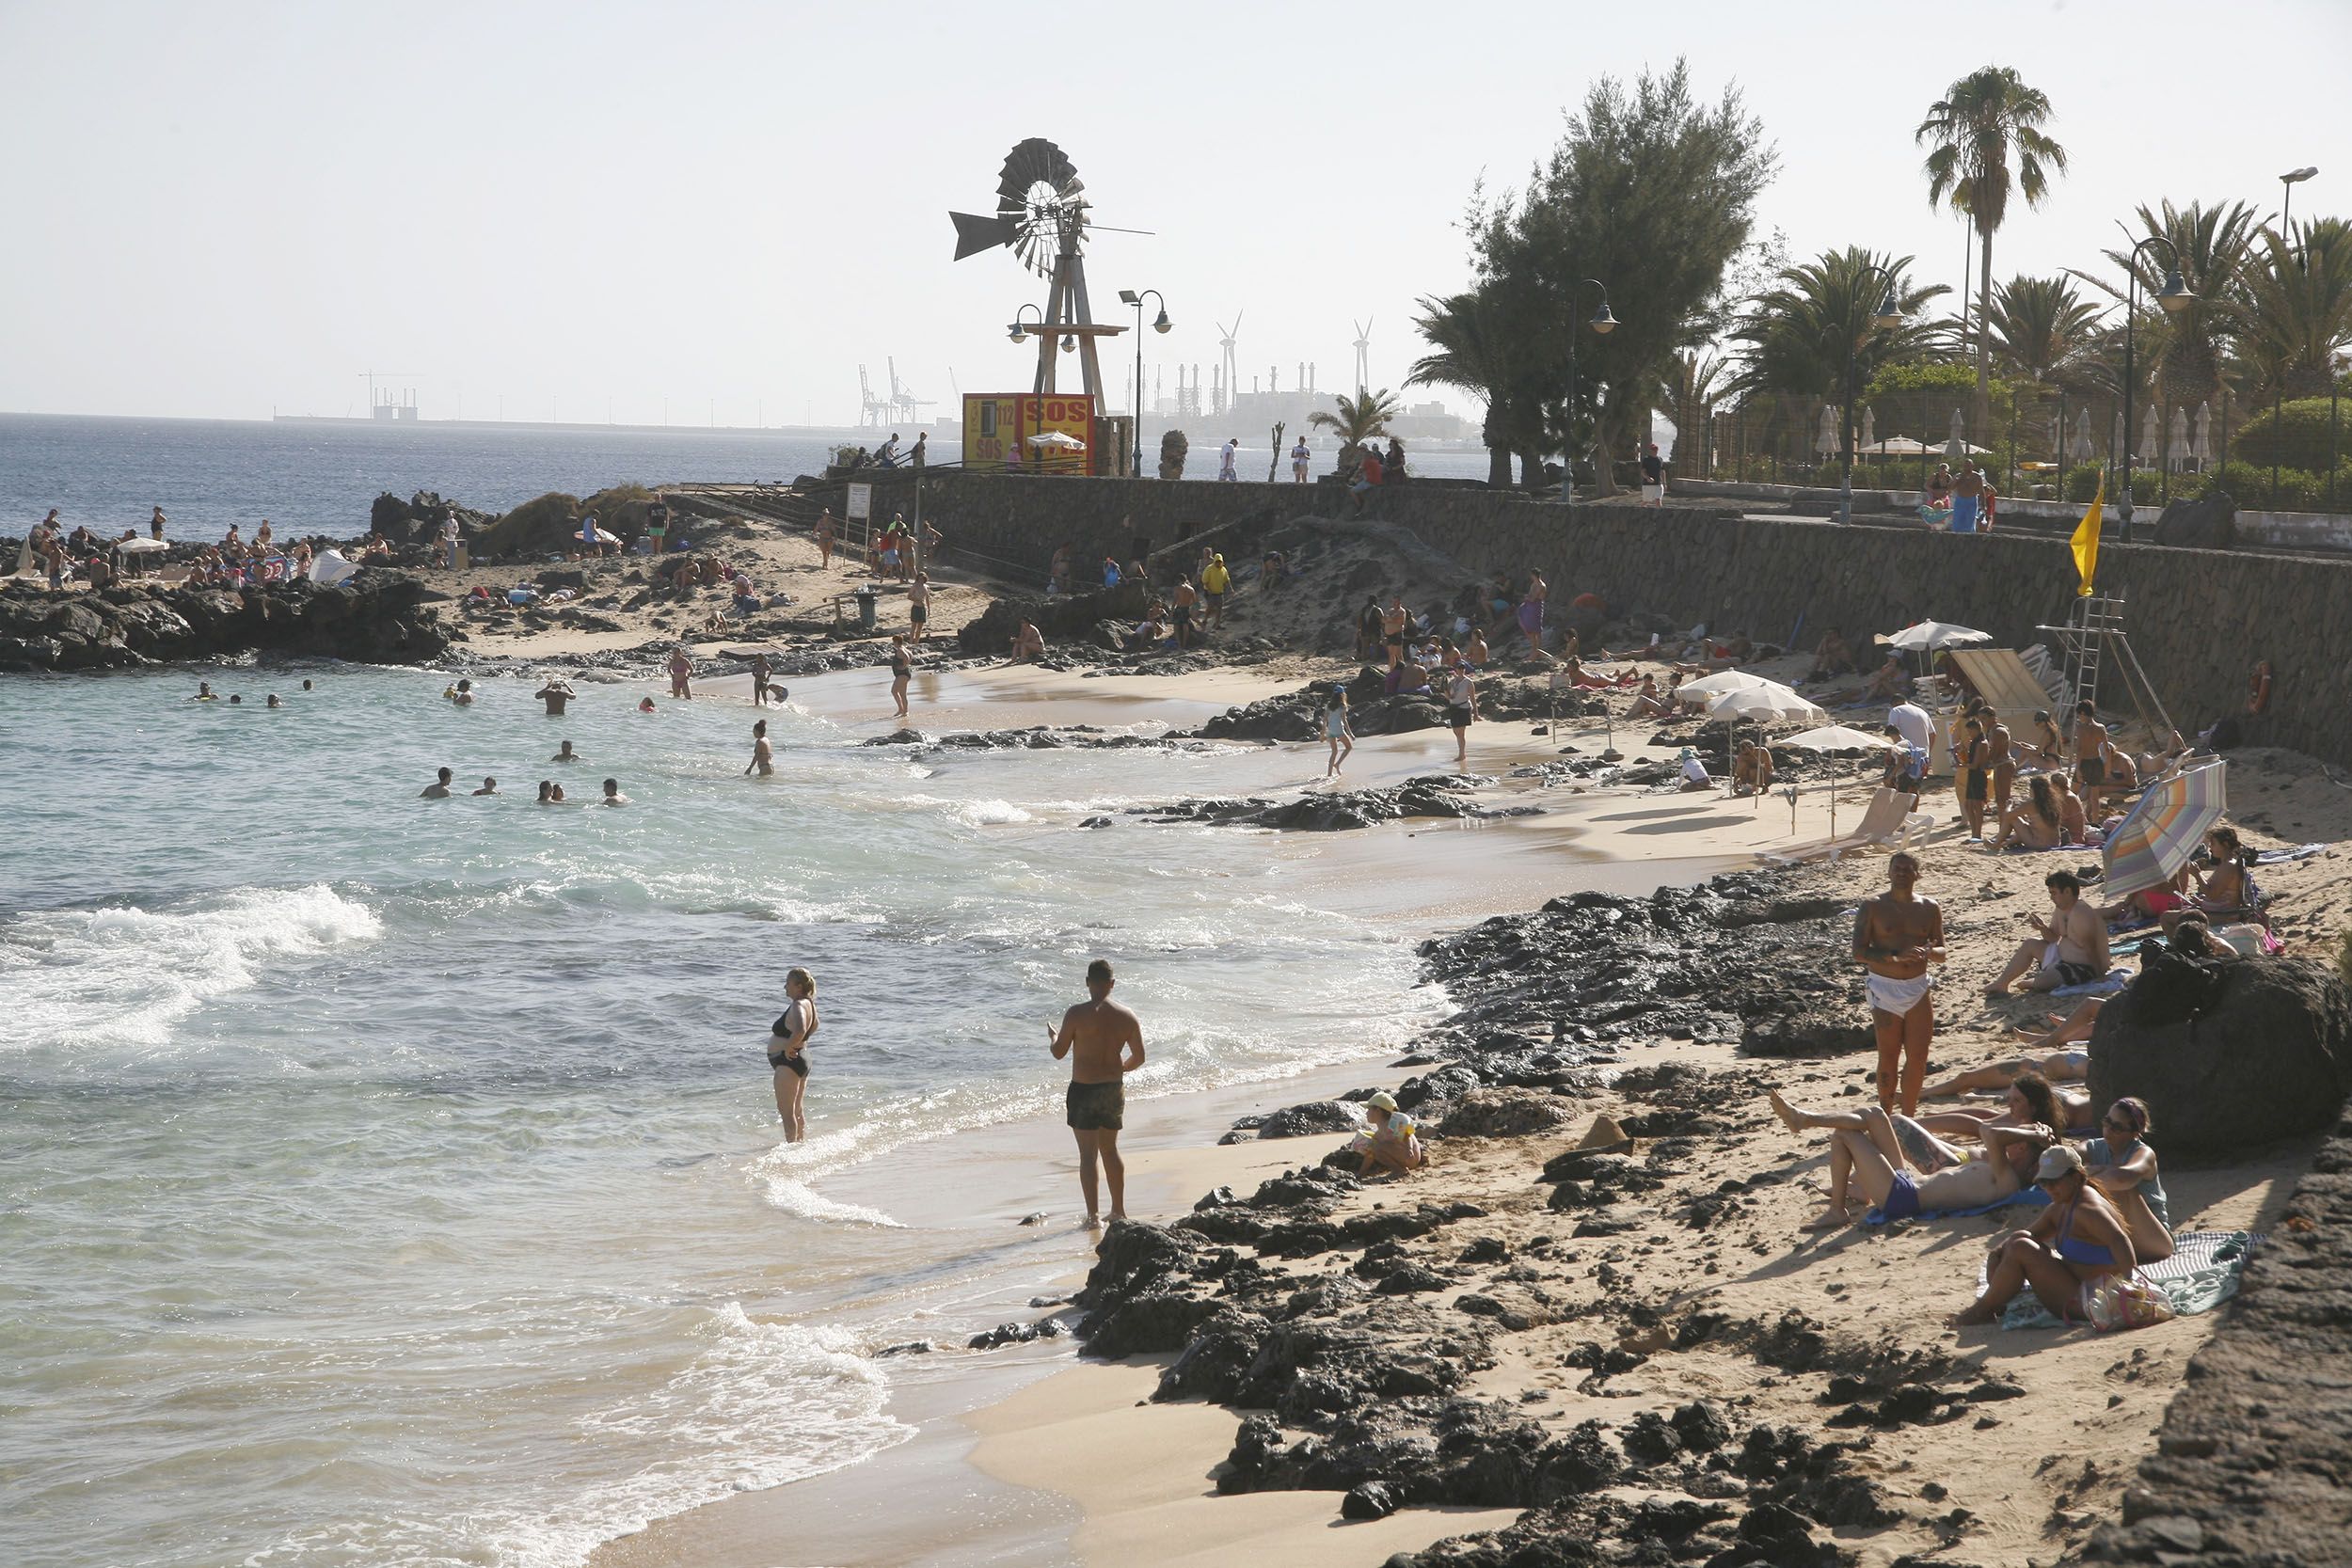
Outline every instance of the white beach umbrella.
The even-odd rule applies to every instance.
[[[1028,444],[1034,447],[1045,447],[1075,451],[1087,451],[1087,445],[1084,441],[1060,431],[1052,431],[1028,437]]]
[[[1673,695],[1678,700],[1710,699],[1741,687],[1770,683],[1761,675],[1749,672],[1733,669],[1728,669],[1683,683],[1675,689]]]
[[[1859,439],[1862,446],[1867,448],[1876,440],[1874,406],[1866,405],[1862,412],[1860,427],[1861,431]]]
[[[330,547],[316,553],[307,573],[311,581],[326,586],[336,585],[356,575],[360,568],[358,564],[348,560]]]
[[[2212,411],[2210,402],[2201,402],[2196,417],[2193,453],[2200,469],[2214,460],[2214,449],[2212,435]]]
[[[2093,447],[2090,412],[2087,406],[2080,410],[2070,455],[2077,462],[2086,461],[2093,455]]]
[[[2163,424],[2160,410],[2153,399],[2143,413],[2138,450],[2140,460],[2144,463],[2160,460],[2163,440]]]
[[[2185,408],[2176,405],[2169,425],[2168,436],[2167,467],[2176,471],[2185,469],[2190,461],[2188,416]]]
[[[168,544],[165,540],[135,537],[116,542],[113,547],[119,554],[140,554],[161,552],[168,549]]]
[[[1781,739],[1778,744],[1813,751],[1889,750],[1893,743],[1883,735],[1874,735],[1844,725],[1834,724],[1816,727]],[[1830,830],[1835,836],[1839,774],[1832,770]]]
[[[1885,639],[1886,645],[1904,651],[1933,651],[1947,647],[1988,643],[1993,641],[1991,634],[1962,626],[1930,620],[1907,627]]]
[[[1790,687],[1760,678],[1753,684],[1726,689],[1710,699],[1706,709],[1708,716],[1758,720],[1778,719],[1826,720],[1825,711]]]
[[[1956,460],[1964,457],[1970,449],[1965,437],[1963,413],[1956,407],[1952,412],[1949,423],[1949,431],[1946,446],[1946,455]]]
[[[1838,452],[1840,447],[1836,406],[1824,404],[1816,440],[1816,451],[1819,455],[1827,457]]]

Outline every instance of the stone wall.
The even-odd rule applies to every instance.
[[[1982,627],[2007,647],[2049,640],[2036,628],[2068,614],[2076,580],[2065,539],[2019,533],[1960,537],[1908,528],[1794,519],[1739,521],[1736,501],[1645,509],[1622,502],[1579,504],[1574,510],[1477,488],[1408,486],[1377,494],[1369,512],[1411,530],[1475,573],[1544,571],[1557,600],[1594,591],[1619,615],[1642,610],[1775,642],[1811,642],[1832,625],[1859,639],[1926,616]],[[2102,551],[2101,586],[2127,593],[2134,649],[2176,723],[2190,732],[2242,709],[2250,662],[2267,657],[2276,670],[2270,713],[2247,722],[2249,741],[2292,747],[2340,764],[2352,764],[2352,668],[2343,657],[2344,635],[2352,626],[2352,561],[2109,545]],[[1228,528],[1229,559],[1252,562],[1265,532],[1298,515],[1343,515],[1346,495],[1329,480],[1314,485],[1059,479],[945,472],[927,477],[925,511],[951,542],[1009,573],[1041,579],[1054,546],[1067,539],[1089,565],[1107,552],[1128,561],[1146,537],[1156,549],[1214,528]],[[876,506],[900,510],[911,475],[877,490]],[[2130,712],[2120,686],[2108,685],[2107,703]]]

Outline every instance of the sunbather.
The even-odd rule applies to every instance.
[[[1965,1094],[2009,1090],[2023,1074],[2036,1074],[2046,1083],[2053,1081],[2079,1082],[2087,1075],[2088,1051],[2059,1050],[2042,1054],[2023,1054],[1955,1072],[1934,1083],[1921,1086],[1922,1099],[1957,1098]],[[2083,1004],[2093,1015],[2104,999],[2093,998]]]
[[[2122,1097],[2113,1102],[2101,1121],[2102,1136],[2088,1139],[2081,1150],[2087,1172],[2105,1191],[2124,1218],[2139,1262],[2159,1261],[2173,1255],[2175,1245],[2169,1223],[2168,1202],[2160,1179],[2155,1153],[2146,1141],[2151,1123],[2147,1105],[2136,1097]]]
[[[1830,627],[1817,645],[1814,663],[1805,679],[1821,680],[1842,673],[1853,673],[1856,668],[1851,649],[1837,628]]]
[[[1891,1220],[1907,1218],[1925,1212],[1979,1208],[2020,1192],[2033,1158],[2060,1140],[2050,1128],[1986,1128],[1984,1151],[1961,1150],[1933,1137],[1911,1119],[1875,1107],[1857,1113],[1805,1113],[1793,1110],[1775,1092],[1769,1097],[1774,1113],[1794,1132],[1820,1126],[1830,1130],[1831,1184],[1827,1208],[1805,1227],[1809,1229],[1836,1229],[1851,1222],[1850,1198],[1854,1185]]]
[[[1635,698],[1628,710],[1628,719],[1632,720],[1663,716],[1671,711],[1670,705],[1661,694],[1654,675],[1645,675]]]
[[[1864,693],[1867,698],[1891,704],[1902,702],[1909,693],[1911,683],[1897,656],[1891,654],[1873,674]]]
[[[1990,847],[1997,850],[2009,847],[2013,843],[2026,849],[2039,850],[2055,847],[2060,843],[2063,832],[2057,793],[2048,775],[2037,774],[2027,778],[2027,794],[2002,816],[1999,832]]]
[[[1413,1119],[1399,1110],[1393,1098],[1385,1091],[1375,1095],[1366,1103],[1367,1126],[1347,1148],[1360,1156],[1360,1175],[1369,1178],[1378,1170],[1402,1178],[1427,1163]]]
[[[2059,1143],[2044,1150],[2037,1164],[2034,1180],[2052,1198],[2049,1207],[2029,1227],[1997,1238],[1991,1253],[1986,1291],[1972,1305],[1947,1320],[1954,1327],[1995,1323],[2010,1300],[2028,1287],[2050,1311],[2068,1321],[2086,1319],[2088,1291],[2108,1275],[2128,1275],[2138,1261],[2127,1224],[2110,1198],[2084,1170],[2082,1159],[2071,1147]]]
[[[1966,1106],[1924,1115],[1919,1118],[1924,1128],[1938,1137],[1979,1137],[1986,1127],[2044,1125],[2071,1131],[2089,1129],[2092,1121],[2088,1095],[2079,1091],[2056,1089],[2038,1070],[2024,1070],[2013,1077],[2007,1086],[2001,1104]]]
[[[2208,832],[2204,842],[2213,861],[2211,869],[2193,872],[2199,891],[2190,901],[2194,908],[2172,911],[2159,919],[2168,934],[2184,920],[2194,917],[2212,925],[2233,919],[2261,920],[2260,893],[2252,874],[2253,852],[2244,847],[2234,828],[2218,825]]]
[[[2044,1015],[2049,1027],[2039,1031],[2030,1026],[2013,1026],[2010,1033],[2024,1043],[2027,1051],[2051,1051],[2059,1046],[2088,1040],[2106,997],[2087,997],[2069,1014],[2051,1012]],[[2080,1078],[2086,1074],[2079,1072],[2062,1075],[2069,1078]]]
[[[2042,992],[2091,983],[2106,974],[2110,959],[2106,925],[2081,897],[2082,882],[2070,871],[2055,871],[2044,879],[2054,911],[2047,921],[2028,913],[2022,916],[2034,924],[2037,935],[2025,941],[1985,993],[1989,1001],[2008,995],[2010,984],[2033,971],[2026,989]]]

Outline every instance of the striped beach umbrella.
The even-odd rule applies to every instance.
[[[2102,847],[2105,871],[2100,896],[2111,900],[2164,885],[2186,864],[2209,830],[2219,823],[2226,811],[2226,760],[2215,759],[2152,784]]]

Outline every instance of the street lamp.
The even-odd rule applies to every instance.
[[[1017,309],[1015,322],[1009,325],[1009,338],[1017,344],[1025,341],[1030,325],[1020,314],[1024,311],[1036,311],[1038,319],[1035,325],[1041,330],[1045,325],[1041,309],[1034,304],[1024,304]]]
[[[1577,348],[1578,338],[1572,322],[1568,343],[1568,395],[1565,422],[1565,457],[1561,499],[1564,505],[1573,504],[1575,436],[1574,425],[1579,388]],[[1599,291],[1600,303],[1586,324],[1597,335],[1607,335],[1617,324],[1610,307],[1607,287],[1597,279],[1587,278],[1570,288],[1571,317],[1575,313],[1581,287],[1587,284]]]
[[[2274,381],[2274,418],[2272,433],[2274,458],[2270,501],[2272,509],[2277,509],[2283,440],[2281,425],[2283,383],[2286,365],[2282,344],[2282,355]],[[2309,166],[2280,175],[2283,189],[2281,225],[2284,244],[2291,249],[2293,243],[2291,221],[2291,205],[2293,185],[2312,178],[2318,171],[2316,166]]]
[[[1164,297],[1155,290],[1134,291],[1122,289],[1119,293],[1120,302],[1135,308],[1136,314],[1136,340],[1133,416],[1135,443],[1132,477],[1142,477],[1143,451],[1140,420],[1141,412],[1143,364],[1143,296],[1148,295],[1160,301],[1160,309],[1152,325],[1155,331],[1163,335],[1170,331],[1172,324],[1166,310]]]
[[[1846,367],[1844,381],[1844,405],[1841,421],[1843,471],[1838,519],[1841,526],[1851,523],[1851,480],[1853,462],[1853,427],[1852,405],[1855,398],[1856,355],[1860,335],[1851,329],[1852,302],[1863,296],[1865,285],[1875,277],[1884,278],[1885,292],[1870,324],[1872,329],[1895,330],[1904,325],[1905,317],[1896,294],[1897,277],[1891,266],[1868,265],[1858,274],[1849,297]],[[1923,428],[1921,441],[1924,455],[1925,433]]]
[[[2138,283],[2137,261],[2140,251],[2151,245],[2163,245],[2171,258],[2164,281],[2154,297],[2169,314],[2187,307],[2193,297],[2179,270],[2177,248],[2162,235],[2149,235],[2134,246],[2127,260],[2127,290],[2122,398],[2122,481],[2119,504],[2119,538],[2121,543],[2131,544],[2134,500],[2132,481],[2131,421],[2135,379],[2134,357],[2137,288]]]

